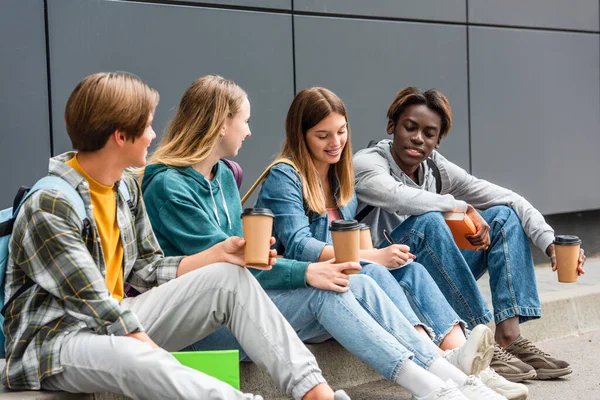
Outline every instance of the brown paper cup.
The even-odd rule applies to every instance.
[[[251,266],[267,266],[269,263],[270,241],[272,234],[272,228],[274,216],[270,209],[252,208],[246,208],[242,214],[243,231],[246,242],[245,249],[245,264]]]
[[[358,223],[354,220],[337,220],[332,222],[331,229],[335,258],[337,263],[348,262],[360,262],[360,232],[358,228]],[[358,273],[358,270],[344,270],[343,272],[349,275]]]
[[[373,248],[372,240],[370,232],[370,228],[368,224],[361,223],[360,225],[359,223],[360,235],[360,250],[372,250]]]
[[[555,241],[554,240],[558,281],[562,283],[576,283],[578,279],[577,267],[580,251],[580,246],[581,242],[578,237],[570,235],[556,236]]]

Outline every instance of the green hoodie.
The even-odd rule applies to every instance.
[[[242,207],[236,183],[232,172],[223,161],[219,161],[213,169],[214,176],[211,181],[191,167],[170,167],[158,164],[148,165],[145,169],[142,186],[145,205],[156,236],[166,256],[190,255],[203,251],[225,240],[231,236],[243,236],[241,217]],[[251,268],[249,269],[265,289],[290,289],[306,287],[305,275],[309,263],[279,258],[271,271],[263,271]]]

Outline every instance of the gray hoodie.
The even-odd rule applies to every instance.
[[[519,217],[525,232],[535,245],[544,252],[554,239],[554,231],[545,221],[542,215],[523,197],[512,191],[473,176],[435,151],[430,156],[439,169],[442,182],[440,195],[436,193],[436,179],[426,162],[418,166],[419,181],[423,183],[419,186],[398,167],[391,154],[391,140],[382,140],[374,147],[361,150],[354,155],[356,191],[359,202],[359,211],[367,204],[377,207],[363,220],[370,225],[374,243],[379,244],[383,239],[382,230],[386,229],[390,232],[399,224],[411,215],[418,215],[432,211],[466,211],[468,203],[481,211],[497,205],[505,205],[511,207]]]

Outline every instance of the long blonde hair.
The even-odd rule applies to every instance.
[[[217,75],[207,75],[194,81],[181,98],[176,115],[167,128],[156,150],[150,158],[148,164],[162,164],[170,166],[189,166],[194,165],[203,160],[209,155],[219,140],[219,134],[227,119],[236,115],[247,96],[246,92],[233,82]]]
[[[340,114],[346,119],[348,138],[338,163],[330,167],[330,172],[335,176],[338,186],[337,206],[344,206],[351,200],[354,194],[354,173],[352,159],[352,152],[350,140],[350,128],[347,117],[347,110],[339,97],[327,89],[319,87],[314,87],[298,92],[291,104],[286,117],[286,138],[280,154],[277,158],[290,158],[298,168],[302,181],[304,202],[310,211],[321,214],[326,211],[326,201],[318,174],[306,142],[306,132],[315,126],[326,117],[333,113]]]

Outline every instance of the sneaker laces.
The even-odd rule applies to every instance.
[[[544,352],[538,348],[529,340],[525,338],[521,338],[521,340],[517,341],[515,344],[516,346],[523,347],[525,350],[544,357],[551,357],[550,355]]]
[[[504,349],[499,344],[495,343],[494,346],[494,353],[493,357],[501,361],[508,362],[510,362],[515,356],[511,354]]]

